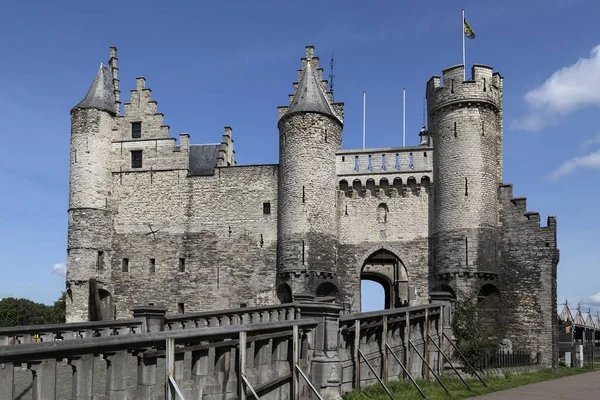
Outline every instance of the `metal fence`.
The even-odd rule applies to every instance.
[[[502,351],[498,351],[485,356],[473,365],[475,369],[480,370],[495,368],[506,368],[528,366],[539,364],[539,355],[533,356],[529,351],[523,350],[515,350],[510,353]]]

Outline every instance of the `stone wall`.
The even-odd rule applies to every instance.
[[[513,185],[502,185],[499,190],[501,231],[502,237],[500,250],[501,254],[502,302],[505,315],[507,335],[513,340],[513,346],[541,352],[542,356],[541,364],[548,365],[554,364],[558,356],[557,341],[558,328],[556,315],[557,303],[556,297],[557,267],[559,256],[556,240],[556,219],[552,216],[548,218],[547,226],[541,228],[539,213],[527,213],[525,198],[513,198]]]
[[[351,312],[360,311],[360,294],[361,272],[366,259],[378,250],[384,249],[397,256],[405,269],[408,279],[408,296],[411,304],[426,304],[428,300],[428,278],[429,274],[428,259],[428,245],[430,201],[431,195],[429,181],[425,180],[426,184],[412,190],[404,188],[404,195],[399,195],[394,188],[387,193],[379,189],[374,196],[371,191],[366,190],[360,195],[355,191],[348,193],[338,191],[338,202],[339,234],[338,268],[345,298],[346,309]]]
[[[115,209],[113,250],[111,265],[113,273],[113,291],[117,306],[117,315],[128,315],[132,305],[155,302],[165,305],[170,313],[178,312],[178,303],[183,303],[185,312],[239,307],[242,303],[248,306],[272,304],[276,302],[274,286],[275,282],[277,189],[277,166],[219,167],[214,176],[187,177],[185,171],[167,171],[155,173],[148,172],[115,174],[113,178]],[[270,215],[262,214],[265,201],[270,203]],[[128,258],[128,272],[123,272],[123,258]],[[184,259],[184,266],[180,268],[180,259]],[[154,259],[154,273],[151,260]]]

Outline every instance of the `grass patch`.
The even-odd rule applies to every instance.
[[[539,382],[590,372],[590,369],[561,367],[555,372],[549,369],[542,369],[535,371],[518,374],[509,374],[505,377],[484,377],[487,387],[483,386],[478,379],[468,379],[467,382],[473,391],[469,391],[459,379],[447,376],[440,378],[452,395],[447,394],[437,381],[432,377],[431,381],[416,380],[419,385],[429,400],[446,399],[462,399],[508,389]],[[417,400],[423,398],[410,381],[401,381],[389,381],[388,388],[396,399]],[[367,387],[360,391],[353,390],[342,397],[346,400],[389,400],[388,396],[380,384]]]

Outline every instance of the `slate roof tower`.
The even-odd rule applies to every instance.
[[[111,48],[110,66],[101,65],[87,94],[71,111],[71,140],[68,223],[67,288],[67,322],[77,321],[109,319],[109,315],[97,315],[98,313],[109,314],[113,311],[109,296],[104,298],[101,286],[110,282],[109,254],[111,249],[112,223],[110,200],[112,183],[111,164],[111,137],[115,117],[119,111],[116,60],[116,48]],[[104,306],[100,312],[100,306],[103,302]]]
[[[332,93],[326,92],[327,82],[323,80],[318,57],[314,57],[314,47],[306,46],[306,57],[302,59],[302,69],[298,71],[298,82],[294,84],[295,93],[290,96],[290,107],[279,107],[279,150],[277,262],[278,274],[278,297],[283,303],[299,296],[339,296],[339,285],[337,281],[337,233],[336,192],[331,189],[337,186],[336,154],[341,148],[343,122],[342,117],[343,104],[334,104]]]

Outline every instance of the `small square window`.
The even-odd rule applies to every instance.
[[[152,258],[150,260],[149,272],[151,273],[155,273],[155,260],[156,259]]]
[[[247,307],[247,303],[240,303],[240,308],[246,308]]]
[[[129,272],[129,259],[127,258],[123,258],[122,261],[122,272]]]
[[[131,152],[131,168],[142,168],[142,150],[134,150],[132,151]]]
[[[271,211],[270,202],[264,202],[263,205],[263,214],[266,215],[270,215],[271,213]]]
[[[141,122],[132,122],[131,126],[132,126],[131,132],[132,134],[132,138],[141,138],[141,134],[142,124]]]
[[[179,258],[179,272],[185,272],[185,258]]]

